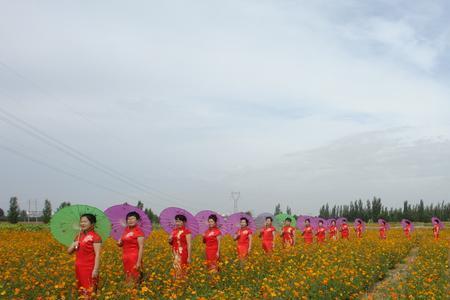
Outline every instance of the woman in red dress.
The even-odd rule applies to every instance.
[[[382,219],[379,229],[379,238],[382,239],[386,239],[387,235],[386,234],[387,229],[387,225],[385,221],[383,220]]]
[[[404,230],[404,233],[407,238],[410,239],[411,235],[410,237],[411,229],[411,224],[409,220],[405,220],[405,224],[406,224],[403,230]]]
[[[186,274],[188,266],[191,260],[191,231],[185,227],[187,220],[184,215],[179,214],[175,216],[176,228],[172,230],[172,234],[169,238],[169,242],[172,246],[172,252],[174,260],[173,264],[175,272],[175,278],[183,278]]]
[[[312,244],[313,240],[313,230],[310,224],[310,219],[305,219],[305,226],[303,230],[302,235],[306,244]]]
[[[357,225],[355,229],[357,237],[358,238],[362,238],[362,234],[363,228],[362,222],[363,221],[359,220],[357,221]]]
[[[122,257],[125,276],[126,281],[129,282],[139,283],[142,278],[141,274],[142,260],[144,244],[144,234],[140,228],[137,223],[140,219],[139,213],[135,212],[129,212],[126,216],[126,221],[128,226],[125,229],[120,240],[117,243],[119,247],[122,247],[123,251]]]
[[[346,224],[346,220],[343,220],[342,223],[340,230],[341,234],[341,238],[344,239],[348,239],[349,237],[349,228],[347,222]]]
[[[337,240],[337,231],[336,222],[337,221],[333,220],[332,219],[331,224],[329,227],[329,236],[330,240],[335,240],[333,241]]]
[[[93,230],[96,222],[96,217],[92,214],[83,214],[80,218],[80,233],[75,238],[73,243],[68,249],[68,254],[76,253],[75,266],[77,282],[79,293],[85,297],[90,298],[91,292],[96,292],[99,278],[100,253],[102,240],[100,236]]]
[[[440,227],[439,220],[435,219],[434,222],[433,229],[434,239],[437,240],[439,239],[439,235]]]
[[[271,225],[273,221],[272,217],[267,217],[265,221],[265,227],[261,230],[260,235],[261,238],[262,236],[262,247],[265,253],[268,254],[272,252],[275,246],[274,239],[276,232],[276,231],[275,227]]]
[[[284,227],[283,225],[281,236],[283,240],[283,247],[285,248],[289,248],[295,245],[295,228],[292,226],[291,225],[292,219],[290,218],[286,218],[284,222]]]
[[[220,249],[221,231],[217,227],[217,216],[213,214],[208,217],[209,228],[205,232],[203,236],[203,242],[205,243],[206,263],[209,272],[214,273],[218,272],[219,270],[218,264],[220,256]]]
[[[323,243],[325,241],[326,235],[326,229],[323,225],[323,221],[321,220],[319,220],[318,224],[317,233],[316,231],[317,241],[319,243]]]
[[[249,222],[247,218],[244,217],[240,219],[240,224],[241,228],[237,231],[233,238],[237,241],[237,248],[238,256],[242,263],[248,256],[251,250],[252,244],[252,230],[248,228],[248,224]]]

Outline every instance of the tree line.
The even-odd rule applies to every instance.
[[[382,204],[381,198],[374,197],[372,200],[367,200],[363,203],[362,199],[352,201],[347,205],[335,205],[331,208],[328,203],[322,205],[319,211],[319,216],[323,218],[333,218],[344,217],[351,221],[357,218],[361,218],[366,221],[376,222],[380,218],[393,222],[397,222],[403,219],[408,219],[418,222],[430,222],[431,217],[435,216],[444,221],[450,221],[450,203],[441,202],[441,203],[425,205],[422,199],[418,204],[412,204],[405,200],[402,207],[398,208],[388,207]],[[6,218],[10,223],[17,223],[20,221],[27,221],[29,217],[26,210],[21,210],[19,206],[17,197],[11,197],[9,209],[7,213]],[[37,221],[48,223],[53,213],[51,202],[46,198],[41,216],[37,217]],[[139,201],[136,206],[145,212],[153,224],[159,224],[159,217],[153,212],[151,208],[144,208],[143,202]],[[69,202],[61,202],[55,212],[72,204]],[[282,213],[281,204],[277,204],[274,211],[274,215]],[[5,219],[5,212],[0,208],[0,220]],[[286,207],[286,213],[291,215],[292,211],[290,207]],[[295,219],[298,216],[294,215]]]
[[[380,218],[393,222],[398,222],[403,219],[407,219],[418,222],[429,222],[432,217],[437,217],[442,221],[450,221],[450,203],[445,203],[443,200],[441,203],[425,205],[423,200],[421,200],[416,204],[412,204],[407,201],[403,201],[403,207],[394,208],[392,207],[388,207],[382,204],[381,198],[374,197],[372,200],[366,200],[365,203],[361,199],[353,201],[346,205],[335,205],[332,207],[327,203],[320,208],[319,216],[325,218],[333,218],[344,217],[351,221],[352,221],[356,218],[361,218],[366,221],[376,222]]]
[[[20,222],[26,222],[29,218],[27,211],[20,208],[17,197],[10,197],[9,209],[7,212],[6,217],[4,211],[0,207],[0,220],[5,219],[9,222],[13,224]],[[38,217],[31,218],[41,222],[48,224],[53,214],[52,205],[50,201],[46,198],[42,212],[42,214]],[[145,212],[153,224],[159,224],[159,219],[157,215],[149,208],[144,208],[144,204],[140,201],[139,201],[136,206]],[[62,202],[58,207],[55,212],[56,212],[63,208],[71,205],[71,202]]]

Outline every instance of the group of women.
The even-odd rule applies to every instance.
[[[102,239],[95,231],[96,216],[88,213],[80,216],[80,226],[81,230],[68,249],[69,254],[76,253],[75,266],[77,282],[80,292],[88,296],[96,290],[99,278],[100,251]],[[140,219],[139,213],[131,212],[126,215],[127,225],[123,232],[122,236],[117,242],[117,246],[122,248],[123,267],[126,280],[132,284],[138,284],[142,278],[142,262],[144,243],[144,234],[138,224]],[[168,241],[171,246],[173,257],[173,265],[176,278],[181,278],[185,276],[191,259],[192,234],[187,225],[187,217],[179,213],[175,218],[175,227],[169,237]],[[264,225],[259,232],[262,249],[266,254],[270,254],[275,248],[275,237],[279,234],[283,248],[289,248],[294,246],[296,242],[296,229],[292,225],[292,218],[285,218],[282,229],[278,234],[271,217],[266,217]],[[310,219],[306,218],[301,233],[305,244],[312,244],[315,236],[317,243],[324,243],[327,235],[329,240],[334,241],[338,239],[338,231],[340,234],[340,238],[345,240],[349,239],[350,230],[345,218],[338,227],[333,219],[329,226],[325,226],[323,221],[319,220],[317,226],[313,227]],[[217,224],[217,215],[211,214],[208,218],[208,228],[203,234],[203,242],[205,246],[205,263],[209,272],[214,273],[219,272],[220,242],[223,234]],[[249,219],[243,216],[240,220],[240,227],[232,236],[236,242],[237,250],[237,256],[243,264],[252,249],[252,240],[253,232],[249,227]],[[379,226],[379,235],[381,239],[386,239],[386,233],[389,227],[384,220]],[[364,229],[362,220],[357,220],[355,227],[356,236],[361,239]],[[435,239],[439,239],[440,221],[435,221],[433,225],[433,231]],[[409,220],[404,227],[405,236],[409,238],[413,226]]]

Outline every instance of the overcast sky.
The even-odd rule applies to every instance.
[[[403,201],[448,202],[450,198],[450,46],[450,2],[446,1],[127,1],[0,1],[0,207],[7,211],[11,195],[18,195],[21,207],[28,209],[28,200],[38,199],[39,207],[47,197],[55,207],[62,201],[95,205],[102,209],[117,203],[142,201],[157,212],[168,206],[180,206],[195,212],[206,208],[228,213],[233,210],[232,191],[240,191],[239,210],[272,211],[276,203],[290,206],[296,214],[317,214],[322,203],[345,204],[352,200],[379,197],[389,206],[400,206]]]

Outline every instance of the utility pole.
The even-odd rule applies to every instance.
[[[240,197],[240,192],[231,192],[231,196],[234,201],[234,212],[235,214],[238,210],[238,201]]]

